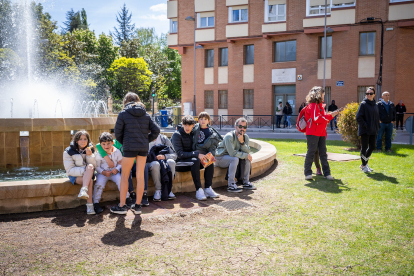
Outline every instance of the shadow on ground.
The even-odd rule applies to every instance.
[[[134,243],[139,240],[150,237],[154,235],[152,232],[146,231],[141,229],[142,218],[140,216],[136,216],[131,225],[130,229],[125,226],[125,216],[113,215],[111,213],[110,217],[112,218],[116,216],[118,219],[114,230],[105,234],[101,239],[102,243],[107,245],[118,246],[123,246],[130,245]]]
[[[377,172],[375,173],[370,173],[366,174],[366,176],[374,180],[379,181],[389,182],[394,184],[398,184],[399,183],[397,179],[397,178],[385,175],[383,173],[379,173]]]
[[[349,191],[352,189],[348,187],[339,179],[335,179],[332,181],[317,177],[316,177],[309,183],[304,185],[308,187],[319,190],[323,192],[330,193],[341,193],[344,191]]]

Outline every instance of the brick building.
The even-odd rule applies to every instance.
[[[178,49],[182,57],[182,103],[193,102],[193,63],[194,23],[196,28],[195,36],[197,45],[201,45],[203,49],[196,49],[196,114],[204,110],[215,115],[256,115],[275,114],[275,103],[289,101],[294,107],[294,114],[298,114],[298,109],[311,87],[317,85],[323,86],[323,62],[324,0],[171,0],[167,2],[170,22],[170,32],[168,36],[168,44],[170,48]],[[414,54],[414,1],[399,0],[328,0],[327,16],[327,25],[334,31],[327,34],[326,85],[326,101],[334,99],[339,107],[351,102],[358,102],[363,99],[366,86],[376,86],[380,67],[381,37],[381,25],[378,21],[382,20],[384,26],[383,37],[383,64],[382,91],[390,91],[392,101],[397,102],[402,98],[409,112],[414,112]],[[184,20],[189,16],[193,16],[196,11],[195,21]]]

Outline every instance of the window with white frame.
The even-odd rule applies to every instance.
[[[265,0],[265,22],[269,22],[286,21],[286,4],[272,4],[272,2],[268,0]]]
[[[307,16],[317,16],[324,15],[325,13],[325,9],[327,14],[330,14],[332,9],[339,8],[350,7],[354,7],[355,5],[355,0],[354,1],[350,0],[327,0],[327,4],[325,8],[325,1],[326,0],[306,0],[306,10]]]
[[[413,0],[390,0],[390,3],[402,2],[406,2],[411,1]]]
[[[215,23],[215,19],[214,12],[210,12],[208,13],[198,13],[197,16],[197,27],[200,28],[214,27]]]
[[[177,19],[170,19],[170,33],[177,33]]]
[[[229,23],[246,22],[248,22],[248,10],[247,6],[236,6],[234,7],[229,7]]]

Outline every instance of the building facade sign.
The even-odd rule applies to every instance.
[[[344,81],[337,81],[337,86],[344,86]]]
[[[272,83],[295,83],[296,81],[296,68],[287,68],[283,69],[272,69]]]

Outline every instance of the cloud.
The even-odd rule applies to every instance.
[[[162,3],[160,4],[154,5],[150,7],[150,10],[156,12],[166,12],[167,10],[167,5],[166,3]]]

